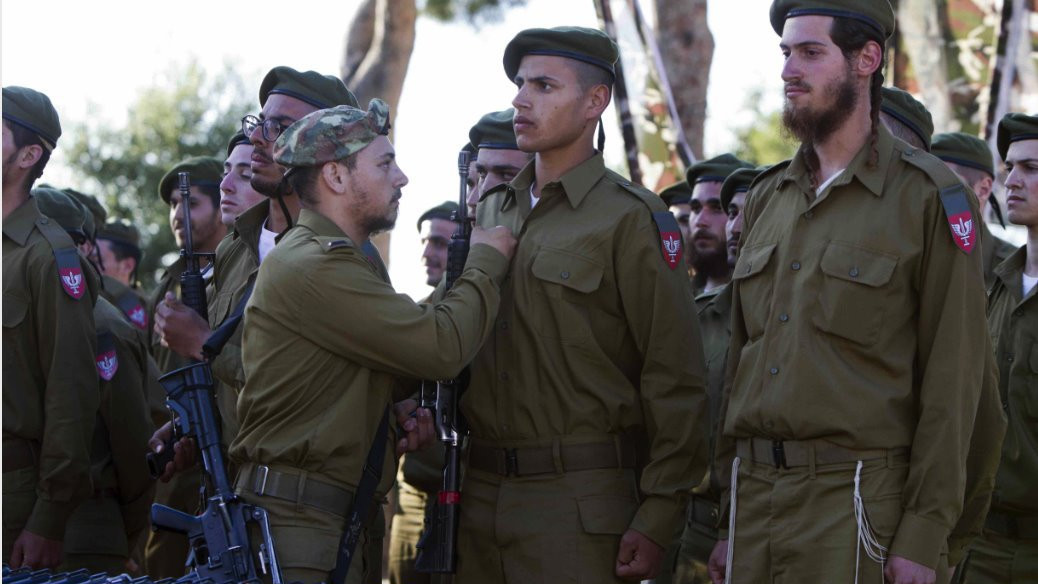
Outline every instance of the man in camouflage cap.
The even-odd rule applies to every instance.
[[[757,583],[791,578],[806,582],[882,581],[917,584],[947,580],[947,542],[963,508],[970,440],[984,381],[990,370],[984,326],[984,293],[975,220],[980,219],[975,198],[938,159],[893,137],[879,120],[886,41],[894,31],[894,11],[886,0],[776,0],[771,7],[772,23],[781,36],[786,101],[783,116],[786,128],[802,142],[794,158],[769,168],[754,181],[746,200],[743,237],[732,281],[732,329],[715,460],[729,523],[709,562],[714,582]]]
[[[425,409],[409,419],[417,404],[411,399],[395,406],[397,422],[409,433],[398,442],[386,434],[389,405],[413,391],[411,387],[394,396],[397,377],[439,379],[454,376],[472,356],[491,329],[514,240],[505,230],[474,231],[466,269],[446,301],[437,305],[419,305],[393,290],[381,260],[360,246],[375,232],[393,227],[406,177],[399,168],[388,136],[388,107],[374,99],[366,112],[346,105],[314,112],[289,127],[278,139],[273,160],[290,169],[286,178],[303,203],[297,222],[264,261],[247,307],[242,344],[246,382],[238,401],[241,428],[230,448],[231,460],[240,468],[234,489],[246,500],[267,508],[285,580],[324,581],[339,562],[340,537],[351,508],[359,517],[348,529],[367,540],[367,528],[381,511],[380,502],[394,478],[393,458],[385,456],[386,445],[396,443],[398,453],[431,440],[431,418]],[[349,567],[347,583],[381,578],[381,547],[366,546]],[[366,458],[389,462],[377,486],[360,479]],[[371,488],[375,497],[353,500],[364,488]]]
[[[986,142],[974,136],[960,132],[935,134],[931,147],[931,153],[942,160],[978,197],[983,218],[987,216],[985,212],[989,203],[1001,223],[1002,213],[994,193],[995,172],[992,152]],[[987,226],[987,220],[981,220],[983,261],[986,288],[990,288],[995,281],[994,269],[1015,250],[1015,246],[993,235]]]
[[[753,167],[749,163],[741,160],[732,154],[727,153],[693,164],[686,172],[686,181],[692,190],[690,202],[688,261],[695,273],[692,284],[694,292],[698,295],[718,290],[729,281],[732,267],[729,263],[724,229],[728,214],[721,204],[719,194],[724,181],[730,174],[739,169]]]
[[[880,119],[893,136],[900,139],[917,148],[930,151],[934,128],[932,116],[925,106],[906,91],[895,87],[882,87],[882,100],[880,108]]]
[[[58,224],[41,214],[29,191],[43,171],[61,133],[57,113],[46,95],[25,87],[3,87],[2,94],[3,135],[2,158],[4,327],[3,352],[3,561],[12,567],[53,568],[61,561],[65,524],[77,505],[91,495],[89,445],[99,401],[98,380],[94,366],[96,338],[91,311],[101,285],[91,271],[80,261],[75,244]]]

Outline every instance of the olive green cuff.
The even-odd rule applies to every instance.
[[[76,507],[76,503],[53,501],[37,498],[31,514],[24,529],[49,540],[63,541],[67,521]]]
[[[896,555],[933,569],[937,568],[939,558],[944,549],[950,533],[949,529],[933,521],[912,513],[905,512],[902,516],[893,540],[889,554]]]
[[[510,262],[506,257],[491,246],[487,244],[478,244],[471,247],[466,262],[465,269],[476,269],[485,273],[493,280],[496,285],[500,286],[506,276]]]
[[[674,534],[680,524],[684,519],[684,507],[687,502],[686,497],[676,498],[668,498],[657,496],[650,496],[643,501],[629,527],[643,534],[657,544],[666,549],[673,543]]]

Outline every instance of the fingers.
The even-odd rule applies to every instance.
[[[9,562],[11,569],[18,569],[24,565],[32,567],[24,563],[24,542],[21,536],[19,536],[14,543]]]

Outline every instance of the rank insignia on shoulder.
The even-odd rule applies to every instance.
[[[940,195],[954,243],[964,252],[968,254],[972,252],[976,245],[978,227],[970,209],[965,189],[960,184],[942,189]]]
[[[110,332],[105,332],[98,335],[98,351],[95,359],[95,363],[100,377],[106,381],[110,381],[114,376],[118,369],[118,358],[115,349],[114,341]]]
[[[676,220],[671,212],[665,211],[660,212],[653,212],[653,218],[659,231],[661,250],[663,257],[669,268],[673,270],[683,263],[683,244],[681,232]]]
[[[84,275],[81,267],[78,252],[73,248],[54,249],[54,254],[58,269],[60,282],[68,295],[74,299],[78,300],[83,296],[86,286]]]

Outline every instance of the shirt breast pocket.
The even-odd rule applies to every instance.
[[[531,266],[531,271],[543,296],[532,301],[533,319],[539,332],[552,338],[571,341],[584,340],[590,337],[591,328],[589,303],[592,294],[599,289],[604,275],[604,267],[591,259],[568,251],[548,248],[543,248],[538,253]]]
[[[890,298],[890,283],[899,259],[896,255],[862,248],[840,242],[830,242],[823,254],[820,265],[823,280],[818,297],[820,310],[814,314],[812,320],[815,326],[821,330],[865,346],[873,345],[877,340]]]
[[[28,307],[28,303],[21,297],[17,295],[5,293],[3,297],[3,325],[5,330],[16,328],[24,319],[27,313]]]
[[[736,284],[747,335],[750,340],[759,338],[763,333],[771,303],[773,284],[772,278],[761,277],[762,273],[771,261],[776,244],[771,243],[746,248],[741,251],[731,278]]]

